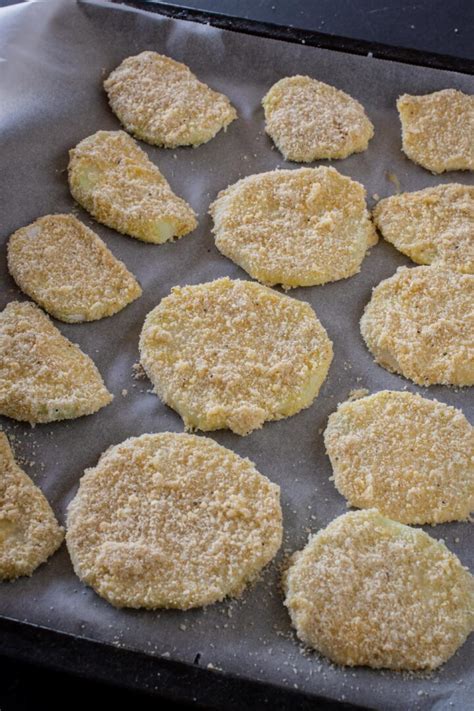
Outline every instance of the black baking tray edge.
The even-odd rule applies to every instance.
[[[253,711],[260,708],[267,708],[273,711],[307,711],[316,709],[326,711],[364,708],[347,702],[338,701],[227,673],[219,670],[200,667],[198,658],[193,665],[122,648],[88,639],[58,632],[25,622],[0,617],[0,654],[16,660],[74,674],[81,677],[151,694],[176,702],[195,703],[198,708],[225,709],[232,711]],[[173,18],[209,24],[222,29],[349,53],[363,55],[399,62],[474,75],[474,60],[465,59],[343,37],[240,18],[157,2],[136,2],[129,0],[110,0],[115,4],[121,4]]]

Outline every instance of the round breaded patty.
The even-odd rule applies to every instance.
[[[0,580],[8,580],[31,575],[38,566],[49,558],[59,548],[64,536],[63,530],[59,525],[50,506],[42,492],[16,463],[6,435],[0,431]]]
[[[285,77],[274,84],[262,100],[266,124],[265,129],[287,161],[310,162],[321,159],[342,159],[367,149],[369,140],[374,136],[374,127],[366,114],[362,105],[348,94],[332,86],[307,76],[296,75],[291,77]]]
[[[377,242],[377,236],[366,207],[364,189],[361,184],[342,175],[332,168],[320,167],[294,170],[277,170],[246,177],[218,194],[216,201],[209,208],[213,218],[216,245],[221,252],[238,264],[253,277],[268,285],[282,284],[284,288],[321,284],[351,276],[357,272],[368,248]]]
[[[402,151],[414,162],[436,174],[453,170],[474,170],[474,97],[454,89],[447,89],[420,96],[404,94],[396,101],[402,126]]]
[[[463,386],[474,384],[474,276],[440,268],[423,266],[414,268],[399,268],[393,276],[384,280],[374,289],[360,322],[362,336],[377,362],[389,371],[399,373],[423,386],[439,383]]]
[[[0,414],[22,421],[41,423],[74,418],[94,413],[112,401],[113,397],[108,391],[93,361],[75,344],[62,335],[44,312],[30,302],[10,302],[0,314]]]
[[[180,414],[187,429],[211,430],[228,428],[238,434],[244,435],[262,426],[264,421],[287,417],[310,405],[318,393],[332,360],[332,344],[312,308],[307,304],[275,292],[268,288],[251,282],[223,278],[212,282],[192,286],[176,287],[146,318],[140,338],[141,362],[159,397]]]
[[[338,664],[402,670],[434,669],[449,659],[464,642],[474,627],[474,579],[453,553],[421,530],[408,527],[384,517],[375,510],[366,510],[341,515],[313,537],[302,551],[294,555],[291,565],[284,576],[285,602],[299,638]]]
[[[69,323],[97,320],[115,314],[141,295],[141,288],[134,277],[122,262],[116,259],[101,239],[73,215],[59,214],[41,217],[31,224],[18,230],[10,236],[8,243],[8,268],[19,287],[54,317]]]
[[[76,495],[68,508],[66,540],[76,574],[99,594],[117,607],[174,608],[185,609],[206,605],[241,593],[278,551],[282,537],[281,512],[278,487],[257,471],[252,463],[207,438],[184,434],[162,433],[130,438],[106,451],[95,467],[86,471]]]
[[[129,135],[122,131],[99,131],[80,142],[76,147],[70,150],[70,159],[68,169],[69,185],[73,198],[98,221],[120,232],[146,242],[161,243],[186,234],[195,229],[197,223],[194,211],[182,198],[176,196],[159,170],[149,159],[146,154]]]
[[[225,129],[237,117],[237,113],[226,96],[211,89],[205,84],[199,81],[187,66],[168,57],[152,51],[145,51],[137,55],[126,58],[105,80],[104,85],[112,109],[126,129],[137,137],[151,144],[172,148],[179,146],[191,145],[195,147],[212,139],[221,129]]]
[[[323,437],[333,469],[335,486],[351,505],[360,508],[377,508],[382,514],[406,524],[434,524],[456,520],[466,520],[474,509],[474,430],[461,411],[435,400],[430,400],[409,392],[398,392],[385,390],[361,399],[342,403],[330,417]]]
[[[419,264],[431,264],[457,270],[466,273],[474,273],[474,186],[453,183],[442,185],[410,193],[404,193],[381,200],[376,206],[373,213],[375,223],[385,239],[391,243],[400,251]]]

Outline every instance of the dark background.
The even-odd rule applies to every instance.
[[[474,59],[474,0],[423,0],[416,2],[405,2],[398,0],[188,0],[177,5],[331,34],[470,59]],[[88,704],[129,705],[136,709],[188,709],[192,706],[173,705],[161,699],[78,678],[62,673],[28,665],[0,657],[0,711],[15,711],[81,707],[87,709]],[[0,7],[15,4],[15,0],[0,0]]]

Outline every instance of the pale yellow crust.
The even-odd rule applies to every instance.
[[[49,504],[40,490],[20,467],[16,463],[6,435],[0,431],[0,580],[11,580],[21,576],[30,576],[39,565],[47,560],[60,546],[64,537],[64,531],[59,525]]]
[[[31,224],[20,229],[10,236],[8,243],[8,268],[20,289],[56,318],[69,323],[97,320],[115,314],[141,295],[142,291],[137,281],[122,262],[116,259],[101,239],[73,215],[59,214],[41,217]]]
[[[406,524],[435,524],[456,520],[466,520],[474,509],[474,430],[461,411],[437,401],[424,398],[417,394],[385,390],[357,400],[344,402],[330,415],[324,438],[326,449],[332,464],[336,489],[347,499],[349,505],[361,508],[375,508],[388,517]]]
[[[391,243],[400,251],[419,264],[431,264],[457,270],[466,273],[474,273],[474,186],[453,183],[442,185],[410,193],[404,193],[380,200],[372,213],[375,223],[385,239]]]
[[[268,285],[282,284],[284,288],[321,284],[349,277],[358,272],[367,249],[378,240],[367,210],[363,185],[337,172],[334,168],[319,167],[272,171],[247,177],[221,191],[209,209],[214,221],[215,244],[221,252],[245,269],[251,276]]]
[[[106,388],[99,372],[90,357],[83,353],[80,348],[61,334],[44,312],[30,302],[10,302],[0,314],[0,414],[33,424],[73,418],[94,413],[112,401],[113,397]]]
[[[369,140],[374,136],[374,127],[366,114],[362,105],[348,94],[332,86],[307,76],[296,75],[284,78],[275,83],[262,100],[265,116],[266,125],[265,129],[283,155],[285,159],[298,162],[310,162],[321,159],[343,159],[354,153],[366,151]]]
[[[146,318],[140,338],[140,352],[141,362],[159,397],[180,414],[187,429],[213,430],[227,427],[237,434],[244,435],[262,426],[265,421],[287,417],[309,406],[317,395],[332,362],[332,344],[312,308],[307,304],[283,295],[256,283],[225,278],[208,283],[175,288]]]
[[[422,531],[390,520],[372,509],[346,514],[337,518],[312,538],[304,549],[293,557],[292,564],[284,576],[285,602],[298,635],[302,641],[341,665],[408,670],[434,669],[447,661],[464,642],[474,627],[474,579],[458,558],[439,542]]]
[[[96,220],[120,232],[146,242],[161,243],[176,237],[181,237],[194,230],[197,225],[196,215],[190,206],[181,198],[175,195],[163,175],[131,137],[123,131],[99,131],[80,142],[75,148],[71,149],[68,171],[71,194]]]
[[[399,97],[397,104],[402,126],[402,149],[409,159],[436,174],[454,170],[474,170],[474,97],[454,89],[446,89],[429,94],[417,96],[405,94]]]
[[[248,583],[255,580],[261,570],[275,555],[281,545],[282,533],[282,515],[279,500],[279,487],[257,472],[253,464],[207,438],[184,434],[162,433],[130,438],[106,451],[95,467],[86,471],[77,494],[69,506],[67,520],[67,544],[76,574],[99,594],[117,607],[171,608],[186,609],[207,605],[231,596],[239,596]]]
[[[208,141],[237,118],[237,113],[226,96],[211,89],[205,84],[199,81],[187,66],[168,57],[152,51],[146,51],[127,58],[105,79],[104,86],[111,107],[127,131],[150,144],[172,148],[189,145],[195,147]]]
[[[474,384],[474,276],[436,267],[421,266],[413,268],[399,268],[393,276],[384,280],[374,289],[360,322],[362,336],[377,362],[389,371],[398,373],[423,386],[438,384],[465,386]]]

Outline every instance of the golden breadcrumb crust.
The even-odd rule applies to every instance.
[[[82,352],[79,347],[62,335],[47,316],[34,304],[26,302],[10,302],[0,314],[0,414],[33,424],[73,418],[94,413],[109,403],[113,398],[106,388],[98,371],[91,358]]]
[[[58,524],[52,509],[41,491],[16,463],[6,435],[0,431],[0,580],[8,580],[31,575],[38,566],[49,558],[59,547],[64,537],[64,531]]]
[[[175,237],[181,237],[195,229],[197,222],[195,213],[185,201],[174,194],[165,178],[134,140],[123,131],[100,131],[80,141],[76,147],[70,150],[70,160],[68,169],[70,191],[73,197],[81,205],[98,221],[120,232],[146,242],[162,243]]]
[[[341,515],[313,537],[302,551],[296,554],[284,578],[286,604],[299,638],[338,664],[402,670],[434,669],[449,659],[464,642],[474,626],[474,579],[453,553],[421,530],[408,527],[384,517],[375,510],[366,510]]]
[[[332,358],[332,344],[312,308],[307,304],[280,294],[256,283],[224,278],[193,286],[177,287],[146,317],[140,338],[141,362],[159,397],[180,414],[187,429],[211,430],[228,428],[238,434],[244,435],[262,426],[264,421],[288,417],[311,404],[327,374]]]
[[[474,384],[474,276],[440,268],[423,266],[412,268],[399,268],[393,276],[384,280],[374,289],[360,322],[362,336],[377,362],[389,371],[399,373],[423,386],[439,383],[463,386]]]
[[[376,243],[377,236],[366,207],[363,185],[339,173],[333,168],[319,167],[293,170],[278,170],[249,176],[221,191],[209,208],[213,219],[216,245],[221,252],[245,269],[251,276],[268,285],[282,284],[284,288],[314,285],[349,277],[358,272],[368,247]]]
[[[369,140],[374,136],[374,128],[360,103],[344,92],[332,86],[307,76],[296,75],[284,78],[275,83],[262,100],[266,124],[265,129],[287,161],[310,162],[321,159],[343,159],[354,153],[366,151]]]
[[[225,129],[238,115],[226,96],[211,89],[205,84],[199,81],[187,66],[168,57],[151,51],[145,51],[137,55],[127,58],[111,73],[103,84],[111,107],[127,131],[150,144],[172,148],[179,146],[191,145],[195,147],[212,139],[221,129]]]
[[[461,411],[435,400],[430,400],[409,392],[382,391],[367,397],[342,403],[330,416],[324,436],[325,445],[334,471],[334,482],[337,489],[348,501],[349,505],[361,508],[377,508],[382,514],[406,524],[434,524],[457,520],[466,520],[474,509],[474,430]]]
[[[69,323],[97,320],[115,314],[141,295],[142,291],[136,280],[123,263],[114,257],[103,241],[91,230],[72,215],[58,214],[41,217],[31,224],[18,230],[10,236],[8,243],[8,268],[19,287],[54,317]]]
[[[474,170],[474,97],[454,89],[446,89],[429,94],[417,96],[405,94],[399,97],[397,104],[402,126],[402,151],[414,162],[436,174],[454,170]]]
[[[185,609],[206,605],[241,593],[245,587],[275,555],[281,544],[282,531],[279,487],[257,472],[253,464],[207,438],[184,434],[162,433],[130,438],[106,451],[96,467],[86,471],[76,495],[68,508],[67,527],[67,544],[76,574],[116,607],[174,608]]]
[[[474,186],[453,183],[442,185],[410,193],[404,193],[381,200],[374,209],[373,216],[376,225],[386,240],[390,242],[400,251],[419,264],[431,264],[457,270],[466,273],[474,273]]]

